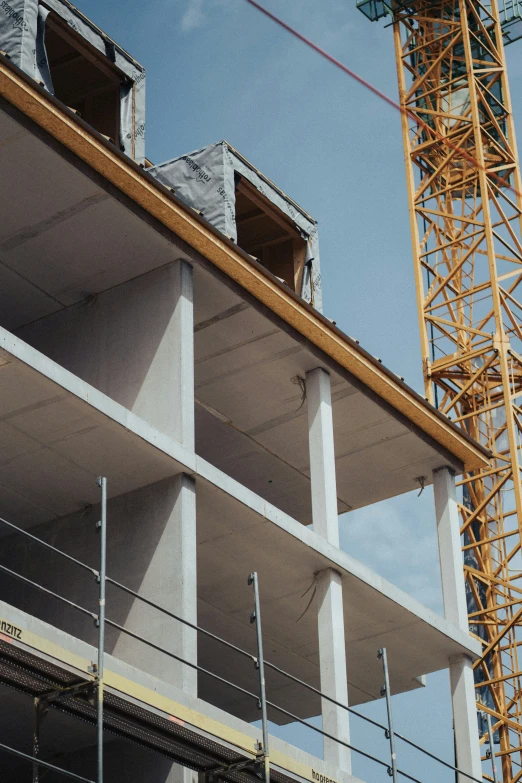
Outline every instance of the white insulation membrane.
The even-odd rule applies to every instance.
[[[290,219],[307,244],[305,268],[300,296],[322,313],[321,276],[317,224],[224,140],[191,153],[147,169],[148,173],[175,192],[176,196],[194,209],[201,211],[206,220],[230,239],[237,243],[235,182],[238,176],[245,178],[261,194]]]
[[[127,77],[120,87],[120,134],[119,143],[121,150],[132,157],[134,135],[134,158],[139,162],[143,162],[145,155],[145,70],[66,0],[45,0],[45,4],[37,0],[0,0],[0,49],[8,55],[13,63],[28,75],[44,85],[50,93],[54,94],[52,79],[45,47],[46,20],[49,13],[54,12],[64,20],[68,26],[117,66]]]

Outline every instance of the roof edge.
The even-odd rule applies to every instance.
[[[130,159],[0,54],[0,95],[144,209],[153,217],[178,236],[342,367],[353,375],[440,445],[460,460],[468,471],[487,466],[490,452],[475,441],[354,341],[280,282],[268,271],[194,212],[137,164]]]

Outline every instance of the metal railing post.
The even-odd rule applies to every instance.
[[[493,779],[494,783],[498,783],[498,778],[496,765],[495,760],[494,741],[494,737],[492,729],[491,718],[490,714],[486,713],[487,728],[488,732],[489,748],[489,754],[491,759],[492,765],[492,769]]]
[[[253,585],[254,591],[254,610],[250,618],[250,622],[256,624],[256,629],[258,656],[255,664],[259,674],[259,684],[260,692],[259,705],[261,709],[262,717],[263,754],[264,770],[264,783],[270,783],[270,770],[269,751],[268,726],[265,676],[260,605],[258,577],[257,572],[252,572],[248,579],[248,584]]]
[[[387,709],[388,727],[386,731],[386,736],[389,741],[390,745],[391,765],[388,770],[388,774],[392,777],[393,783],[398,783],[397,763],[395,745],[395,737],[393,729],[393,725],[391,699],[389,673],[386,648],[381,648],[377,654],[378,659],[382,660],[384,676],[384,684],[381,689],[381,695],[385,696]]]
[[[34,708],[33,717],[34,721],[33,732],[33,756],[36,760],[39,756],[40,744],[40,701],[38,697],[35,697],[33,703],[33,710]],[[35,761],[33,764],[32,777],[32,783],[39,783],[40,778],[38,765]]]
[[[104,658],[105,636],[105,611],[106,589],[106,548],[107,526],[107,478],[99,477],[96,482],[101,489],[101,507],[100,520],[96,526],[100,536],[100,550],[99,591],[98,630],[97,692],[97,783],[103,783],[103,694]]]
[[[96,527],[101,534],[101,565],[98,571],[69,554],[0,517],[0,523],[25,538],[95,576],[100,588],[99,614],[77,604],[34,581],[0,564],[0,572],[16,579],[94,620],[99,628],[98,661],[91,664],[94,678],[35,697],[40,703],[40,721],[44,718],[49,704],[63,696],[74,696],[88,688],[90,694],[97,692],[93,705],[97,712],[99,764],[99,777],[94,781],[60,768],[41,759],[39,744],[39,725],[36,718],[33,730],[33,755],[27,754],[1,743],[0,749],[32,764],[33,781],[38,780],[38,767],[84,783],[103,783],[103,706],[104,632],[107,625],[155,650],[256,701],[263,712],[263,741],[259,743],[259,751],[254,757],[220,765],[205,771],[209,781],[219,779],[221,774],[255,765],[257,770],[264,760],[264,783],[268,783],[270,776],[267,709],[272,709],[328,739],[338,742],[354,752],[386,769],[396,782],[398,775],[416,783],[422,782],[396,766],[395,739],[399,739],[455,773],[464,779],[478,783],[483,781],[451,764],[393,730],[391,715],[391,697],[386,650],[379,650],[378,657],[383,658],[386,684],[381,691],[387,697],[388,715],[388,727],[342,703],[263,658],[259,589],[257,574],[251,574],[248,581],[255,589],[255,608],[250,621],[257,623],[258,656],[254,655],[199,626],[186,620],[106,575],[107,495],[107,483],[105,478],[99,478],[97,482],[102,491],[101,518]],[[107,582],[167,616],[224,645],[228,649],[247,657],[259,670],[260,693],[254,693],[215,673],[155,644],[151,640],[132,631],[106,617],[105,610],[105,590]],[[265,666],[319,697],[325,699],[386,733],[392,749],[392,764],[341,740],[266,698]],[[494,768],[494,783],[499,783],[499,772]],[[493,750],[493,733],[491,729],[490,745]]]

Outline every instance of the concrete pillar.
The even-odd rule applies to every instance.
[[[174,406],[172,424],[174,438],[187,448],[193,451],[195,447],[194,353],[193,278],[193,267],[183,260],[178,260],[172,266],[174,281],[175,305],[173,319],[174,349],[173,353],[174,369],[174,397],[180,403]],[[172,553],[178,555],[178,562],[173,571],[177,571],[178,611],[181,617],[197,625],[197,549],[196,526],[196,489],[194,479],[186,475],[178,476],[178,491],[176,503],[175,534],[176,541]],[[183,624],[178,624],[180,657],[197,664],[197,633]],[[166,783],[198,783],[198,774],[192,770],[172,764]],[[182,664],[177,685],[192,695],[197,696],[197,671]]]
[[[306,389],[308,412],[309,440],[313,526],[314,531],[335,546],[339,547],[339,533],[337,505],[336,479],[330,377],[321,367],[306,373]]]
[[[348,705],[348,697],[343,612],[342,581],[339,572],[329,568],[317,574],[317,594],[321,691],[343,704]],[[324,731],[346,743],[350,744],[349,713],[345,710],[324,699],[322,699],[322,727]],[[325,737],[323,741],[324,759],[344,771],[351,773],[351,753],[349,749],[335,741]]]
[[[143,546],[147,551],[146,562],[138,553],[133,557],[127,548],[126,555],[130,578],[139,567],[140,580],[137,592],[145,597],[193,623],[197,623],[196,515],[195,481],[192,477],[181,474],[144,490],[116,500],[113,510],[109,504],[109,532],[111,524],[116,525],[125,514],[135,519],[140,519],[144,537]],[[139,634],[186,660],[197,662],[197,635],[195,631],[137,600],[132,600],[123,623],[126,628]],[[112,654],[176,686],[193,695],[197,695],[197,671],[143,645],[122,633],[117,641]],[[114,600],[124,602],[125,596],[114,592]],[[119,559],[118,553],[111,555],[111,560]]]
[[[321,368],[317,368],[306,375],[313,524],[313,530],[335,546],[339,546],[335,460],[330,381],[330,375]],[[321,690],[340,703],[348,705],[343,603],[341,575],[329,567],[317,575],[318,628]],[[349,716],[348,711],[322,699],[322,720],[323,730],[346,743],[350,743]],[[325,761],[346,772],[351,773],[351,754],[348,748],[331,739],[324,738],[323,743]]]
[[[148,335],[146,343],[142,345],[143,363],[146,368],[131,409],[164,433],[175,439],[190,450],[194,450],[195,439],[194,386],[193,273],[193,267],[182,258],[163,268],[152,277],[153,295],[149,295],[147,306],[144,310],[141,331]],[[160,312],[162,316],[161,327],[154,323]]]
[[[193,477],[182,474],[158,486],[153,501],[163,521],[162,533],[151,558],[139,592],[188,621],[197,624],[197,555],[196,532],[196,489]],[[151,361],[149,374],[154,373],[156,385],[154,391],[166,393],[168,408],[164,409],[164,430],[193,451],[195,439],[194,416],[194,348],[193,325],[193,269],[186,261],[179,260],[166,267],[164,283],[171,297],[172,313],[155,357]],[[192,662],[197,663],[197,632],[156,612],[136,602],[128,620],[135,621],[137,627],[152,629],[157,644]],[[158,659],[155,667],[164,679],[193,695],[197,695],[197,671],[158,653],[149,650],[148,659]],[[137,400],[145,417],[149,418],[154,412],[145,406],[150,405],[147,395],[142,398],[140,393]]]
[[[445,618],[467,633],[468,629],[467,610],[460,538],[460,526],[454,474],[450,468],[444,467],[433,472],[435,507]],[[468,656],[462,655],[450,659],[449,664],[457,762],[457,766],[465,772],[480,780],[482,776],[475,693],[472,662]],[[459,783],[464,783],[470,780],[462,775],[459,778]]]
[[[181,259],[171,265],[173,277],[175,304],[173,318],[173,330],[174,334],[173,349],[175,397],[179,401],[179,405],[174,405],[173,434],[176,439],[190,450],[194,450],[195,446],[194,380],[194,358],[193,267],[185,261]]]
[[[452,701],[455,737],[456,757],[456,764],[462,771],[471,775],[478,780],[482,780],[482,768],[475,694],[474,677],[471,659],[465,655],[450,658],[450,682]],[[469,783],[469,779],[464,775],[459,775],[459,783]]]
[[[18,335],[25,341],[148,422],[163,433],[179,441],[188,448],[194,448],[194,357],[193,316],[193,270],[189,263],[180,259],[40,320],[18,331]]]
[[[160,388],[166,395],[162,404],[163,422],[161,429],[193,452],[195,445],[193,287],[193,267],[182,259],[168,266],[168,292],[172,297],[172,316],[149,371],[159,376]],[[176,477],[168,484],[167,503],[171,508],[170,515],[148,569],[146,577],[147,584],[142,585],[143,594],[150,596],[153,591],[158,602],[193,624],[197,624],[197,550],[196,527],[196,487],[193,477],[183,474]],[[197,663],[197,632],[183,624],[158,615],[155,619],[158,643],[186,660]],[[197,696],[197,670],[164,656],[165,679],[191,695]],[[165,783],[197,783],[198,775],[193,770],[172,764]],[[155,416],[155,402],[143,387],[136,400],[135,410],[149,420]],[[134,610],[141,612],[137,605]]]

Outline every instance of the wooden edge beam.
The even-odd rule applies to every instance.
[[[35,82],[6,59],[0,57],[0,96],[33,121],[189,245],[343,368],[349,372],[461,462],[467,471],[488,466],[489,452],[459,429],[444,416],[329,321],[279,282],[263,267],[190,210],[144,170],[108,143],[93,129],[69,111]]]

